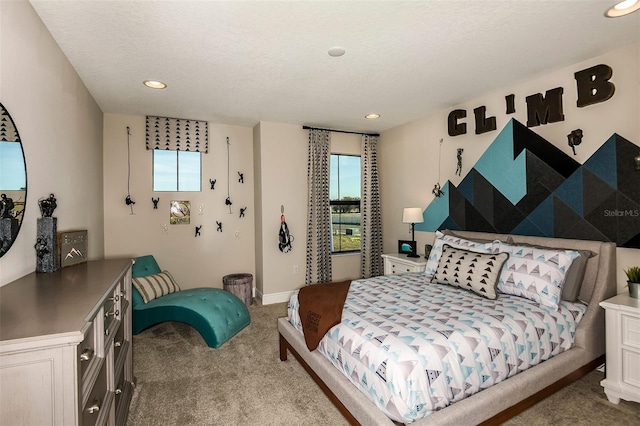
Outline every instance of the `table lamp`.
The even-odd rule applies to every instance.
[[[420,223],[424,222],[422,208],[404,208],[403,213],[403,223],[411,223],[412,238],[412,242],[414,242],[414,247],[416,247],[415,242],[415,223]],[[416,258],[420,256],[415,252],[410,253],[406,257],[414,257]]]

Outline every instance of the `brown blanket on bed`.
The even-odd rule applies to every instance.
[[[350,279],[342,282],[322,283],[308,286],[301,288],[298,295],[299,307],[299,314],[303,329],[306,345],[310,351],[315,350],[320,341],[329,330],[335,325],[340,323],[343,308],[351,281]]]

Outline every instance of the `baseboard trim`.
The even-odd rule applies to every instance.
[[[265,305],[287,302],[290,300],[292,294],[294,294],[295,290],[293,291],[281,292],[279,293],[263,294],[257,290],[258,298],[264,306]]]

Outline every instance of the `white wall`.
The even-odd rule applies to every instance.
[[[269,122],[260,122],[256,130],[258,134],[254,146],[254,157],[261,159],[259,180],[261,191],[255,195],[262,209],[258,212],[262,226],[261,235],[256,238],[261,243],[256,249],[261,253],[256,257],[263,262],[256,268],[262,270],[259,298],[266,304],[288,300],[290,292],[304,285],[305,274],[306,214],[307,132],[300,126]],[[291,251],[283,254],[278,248],[278,235],[280,224],[281,206],[284,206],[284,213],[290,233],[294,238]],[[293,275],[293,266],[298,266],[299,274]]]
[[[152,192],[152,152],[145,148],[145,116],[104,115],[104,158],[105,256],[135,256],[153,254],[161,268],[171,271],[181,288],[209,287],[222,288],[222,276],[234,273],[255,273],[254,185],[253,168],[252,129],[248,127],[222,125],[209,123],[209,154],[201,154],[202,192]],[[169,225],[169,208],[171,200],[186,200],[191,202],[191,223],[187,225]],[[131,129],[130,144],[131,166],[130,194],[134,202],[134,215],[124,201],[127,194],[127,126]],[[232,215],[224,202],[229,192],[232,202]],[[230,138],[229,155],[230,168],[228,165],[226,137]],[[158,210],[154,209],[151,199],[159,197]],[[239,217],[239,207],[247,207],[244,218]],[[216,179],[215,190],[210,190],[209,179]],[[202,226],[200,236],[195,237],[195,225]],[[238,172],[244,173],[244,184],[238,181]],[[222,232],[216,231],[216,221],[222,222]],[[167,224],[168,233],[163,233],[162,224]]]
[[[433,115],[387,131],[382,134],[379,149],[379,166],[381,178],[381,191],[384,243],[384,252],[397,251],[397,239],[405,239],[409,235],[407,225],[402,223],[402,207],[426,207],[434,198],[431,192],[436,181],[444,184],[448,179],[457,186],[471,168],[509,120],[513,117],[525,125],[527,120],[525,97],[559,87],[564,87],[563,105],[565,121],[530,128],[558,147],[582,164],[615,132],[637,145],[640,143],[640,44],[636,43],[581,63],[543,75],[534,80],[444,109]],[[613,70],[612,82],[616,85],[615,95],[605,102],[581,108],[576,107],[577,94],[574,73],[599,64],[609,65]],[[618,291],[625,291],[626,279],[621,269],[640,262],[640,250],[619,248],[617,252],[618,258]],[[473,109],[483,105],[487,107],[487,116],[496,116],[498,130],[476,136]],[[447,117],[450,111],[458,108],[466,110],[467,135],[449,137],[447,131]],[[576,128],[581,128],[584,133],[583,143],[576,148],[575,158],[567,142],[567,135]],[[430,232],[415,232],[419,251],[424,251],[424,244],[433,242],[434,234]],[[516,102],[516,114],[505,114],[505,95],[514,94]],[[462,176],[455,176],[457,148],[464,148]],[[444,139],[439,162],[439,140]]]
[[[254,217],[255,241],[254,251],[255,261],[255,266],[254,287],[258,296],[261,300],[264,293],[264,288],[263,286],[264,278],[263,239],[263,225],[262,221],[263,217],[262,195],[262,172],[261,141],[261,125],[259,122],[253,129],[254,183],[254,208],[255,212]]]
[[[27,196],[24,220],[19,235],[10,250],[0,260],[0,285],[6,284],[35,270],[36,260],[34,246],[36,238],[36,220],[40,215],[38,199],[54,193],[59,204],[53,215],[58,218],[58,230],[87,229],[89,238],[88,255],[90,259],[101,258],[104,253],[103,236],[102,169],[102,112],[29,3],[25,1],[1,1],[0,9],[0,100],[12,116],[21,137],[27,165]]]
[[[257,285],[259,296],[264,304],[287,301],[291,292],[303,286],[305,281],[307,224],[307,178],[308,132],[299,125],[268,122],[262,122],[254,128],[254,158],[259,159],[259,175],[255,177],[261,190],[256,192],[256,204],[262,231],[255,238],[259,244],[256,248],[256,270],[262,271]],[[350,279],[360,278],[360,254],[349,254],[347,255],[334,255],[332,259],[332,275],[334,280]],[[360,154],[360,135],[331,133],[332,152],[347,154]],[[283,254],[278,248],[278,234],[280,223],[281,205],[285,209],[284,213],[290,233],[294,238],[292,251]],[[299,274],[293,274],[293,266],[298,266]]]

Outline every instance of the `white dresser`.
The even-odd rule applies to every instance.
[[[52,273],[33,273],[0,288],[0,425],[125,425],[133,389],[132,354],[131,279],[132,259],[110,259],[90,262],[65,268]]]
[[[605,379],[600,382],[610,402],[618,404],[621,398],[628,401],[640,402],[640,300],[629,297],[628,294],[620,294],[599,303],[606,311],[605,323],[606,329],[606,360]]]
[[[427,260],[422,257],[412,258],[406,256],[406,254],[393,253],[391,254],[382,254],[384,266],[384,274],[389,275],[410,272],[423,272],[426,266]]]

